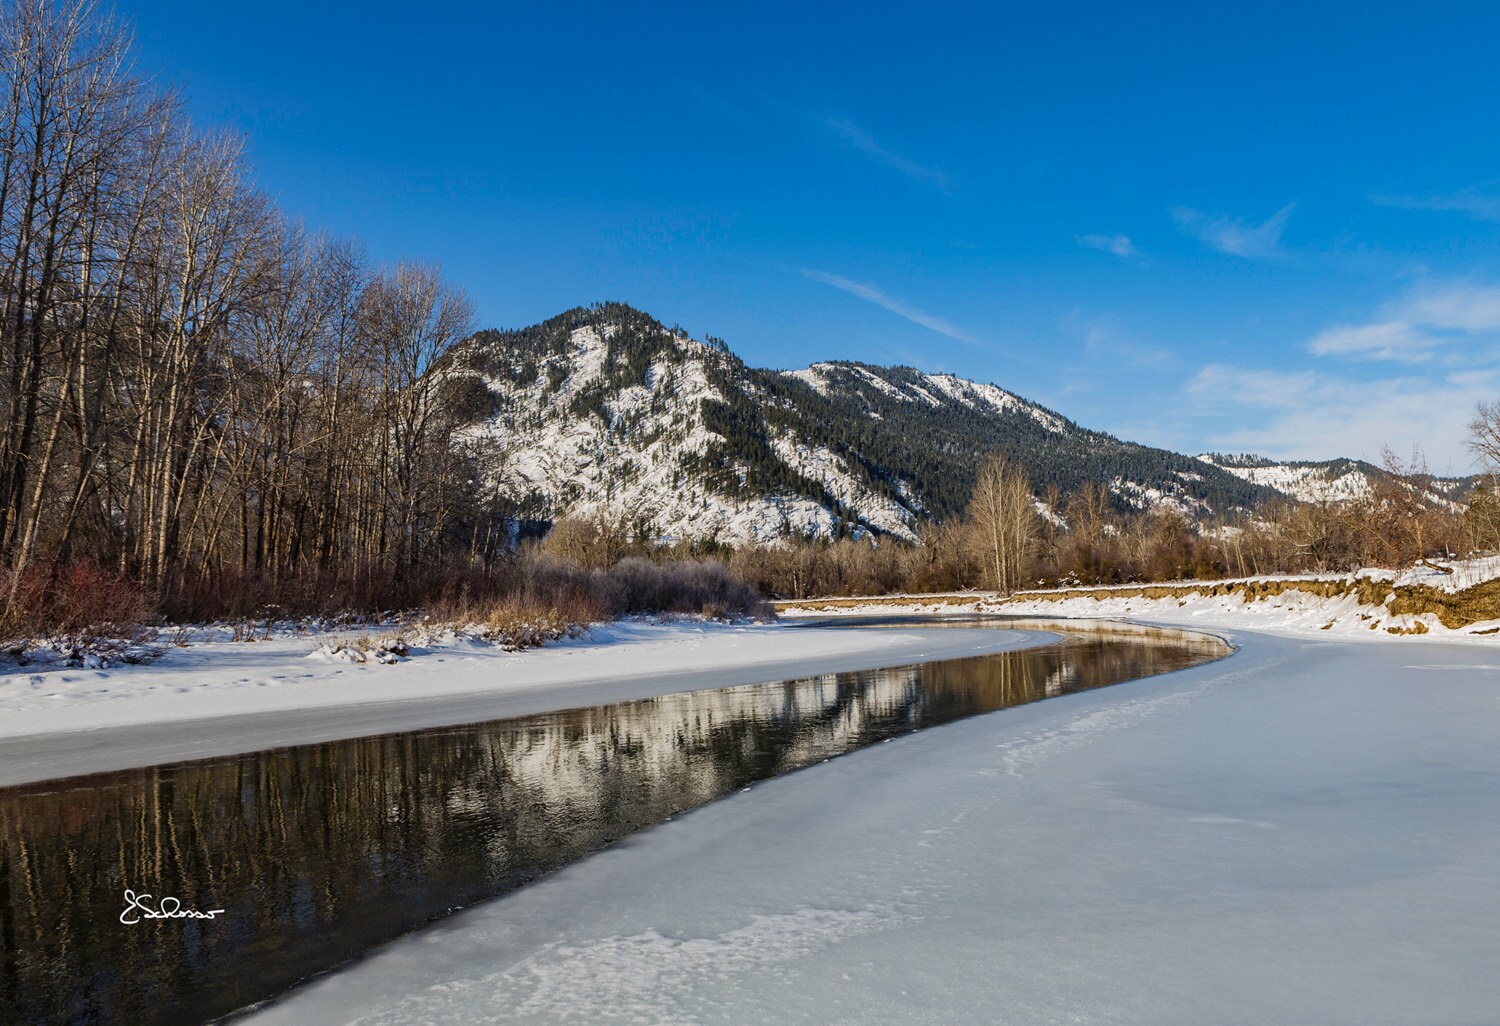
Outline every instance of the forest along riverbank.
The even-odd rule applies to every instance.
[[[1153,636],[1071,636],[1056,644],[978,657],[682,694],[462,727],[328,743],[0,790],[1,935],[18,938],[14,956],[0,965],[0,1006],[22,1021],[176,1023],[200,1021],[264,999],[452,910],[508,891],[617,839],[750,784],[918,729],[1001,708],[1189,666],[1228,652],[1214,639],[1160,632]],[[122,924],[126,888],[201,910],[225,910],[214,919]]]

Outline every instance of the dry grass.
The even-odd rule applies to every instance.
[[[591,623],[605,618],[605,609],[576,596],[571,602],[555,603],[539,602],[518,596],[509,596],[495,601],[469,622],[478,625],[482,636],[508,650],[516,651],[540,646],[548,642],[579,635]]]
[[[370,663],[393,664],[411,655],[410,645],[403,631],[391,631],[375,636],[364,634],[352,639],[341,639],[322,645],[319,651],[326,656],[353,663]]]
[[[366,621],[420,625],[426,630],[466,630],[514,651],[579,634],[591,624],[633,614],[687,614],[719,619],[773,618],[774,612],[753,587],[737,579],[723,563],[709,560],[653,561],[629,557],[606,569],[592,568],[525,551],[487,572],[463,571],[433,575],[410,584],[407,594],[421,601],[388,609],[348,601],[337,591],[324,596],[336,627]],[[86,656],[114,659],[143,657],[138,643],[155,640],[163,647],[188,648],[198,630],[191,622],[169,621],[158,634],[146,630],[145,624],[160,621],[159,611],[126,576],[79,562],[52,572],[15,575],[0,568],[0,655],[24,663],[28,651],[44,642]],[[199,592],[190,603],[179,596],[169,605],[174,609],[234,610],[223,621],[234,643],[270,641],[277,626],[315,606],[265,602],[262,590],[250,586],[243,592],[219,595]],[[382,636],[345,636],[322,647],[326,655],[354,662],[393,662],[409,654],[406,637]]]

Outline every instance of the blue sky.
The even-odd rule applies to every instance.
[[[1500,12],[1495,5],[1201,5],[749,5],[731,12],[714,5],[214,4],[138,1],[118,7],[136,26],[141,69],[183,86],[195,119],[244,131],[261,184],[308,225],[359,237],[375,258],[432,260],[472,295],[484,326],[521,326],[595,299],[623,299],[698,335],[720,335],[751,364],[787,368],[836,357],[915,365],[995,382],[1094,427],[1154,445],[1321,458],[1424,446],[1434,471],[1468,471],[1464,428],[1476,400],[1500,398],[1500,63],[1494,56]]]

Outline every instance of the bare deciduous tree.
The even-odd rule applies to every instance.
[[[1469,425],[1468,448],[1487,472],[1493,475],[1500,472],[1500,402],[1480,402]]]
[[[283,217],[251,182],[237,137],[194,130],[173,97],[132,76],[130,34],[88,0],[13,0],[0,6],[0,409],[0,562],[7,610],[14,606],[25,582],[81,558],[139,581],[159,598],[173,599],[222,579],[253,577],[268,596],[315,573],[374,579],[441,552],[466,518],[477,524],[487,511],[470,457],[451,444],[458,424],[440,402],[438,361],[471,328],[468,302],[431,268],[412,264],[373,272],[354,245],[309,237]]]
[[[440,356],[472,330],[472,307],[464,294],[445,285],[435,267],[404,263],[388,274],[375,277],[361,296],[360,323],[366,349],[378,369],[382,439],[380,478],[392,511],[381,551],[388,553],[397,572],[403,572],[432,538],[433,518],[452,500],[445,471],[451,467],[451,429],[437,403],[437,379],[430,373]]]
[[[1014,591],[1022,583],[1037,535],[1037,514],[1034,495],[1023,471],[1009,464],[1003,454],[997,453],[986,460],[980,469],[968,508],[968,518],[979,546],[984,553],[992,587],[1003,593]]]

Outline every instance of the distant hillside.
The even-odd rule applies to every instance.
[[[1201,461],[1221,468],[1252,483],[1268,487],[1300,501],[1311,502],[1340,502],[1364,498],[1372,495],[1376,483],[1391,477],[1387,471],[1362,460],[1338,459],[1323,461],[1277,461],[1246,454],[1229,455],[1210,453],[1198,456]],[[1434,477],[1428,483],[1428,497],[1433,504],[1452,507],[1474,487],[1476,477]]]
[[[658,535],[738,543],[786,536],[859,536],[870,532],[912,538],[921,520],[953,516],[966,505],[977,468],[988,452],[1000,449],[1026,468],[1040,496],[1054,488],[1064,498],[1089,482],[1105,484],[1121,508],[1174,507],[1194,519],[1258,505],[1280,493],[1234,468],[1128,442],[1087,428],[1001,388],[949,375],[838,360],[786,372],[748,367],[718,339],[696,340],[627,305],[612,303],[571,310],[536,326],[512,331],[481,331],[457,347],[441,366],[450,398],[466,411],[466,439],[483,450],[482,470],[523,516],[549,520],[566,513],[606,513]]]

